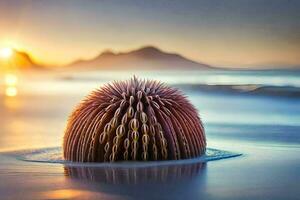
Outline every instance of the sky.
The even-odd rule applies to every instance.
[[[93,58],[103,51],[109,49],[119,52],[132,50],[147,45],[153,45],[163,50],[178,53],[193,60],[221,67],[283,67],[300,66],[300,1],[296,0],[172,0],[151,1],[137,0],[20,0],[0,0],[0,48],[9,46],[28,52],[38,62],[53,65],[63,65],[80,58],[85,59]]]

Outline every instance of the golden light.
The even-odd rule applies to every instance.
[[[12,86],[17,84],[18,79],[16,75],[12,74],[6,74],[5,77],[5,84],[9,86]]]
[[[13,53],[13,49],[8,47],[1,49],[0,52],[0,56],[3,58],[10,58],[11,57]]]
[[[47,192],[42,192],[43,199],[69,199],[81,196],[83,194],[87,192],[78,190],[71,189],[62,189],[58,190],[55,190]]]
[[[17,92],[17,88],[13,86],[8,86],[10,87],[7,87],[5,92],[6,96],[12,97],[16,96],[18,91]]]

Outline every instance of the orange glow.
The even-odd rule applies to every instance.
[[[80,199],[89,199],[90,196],[94,196],[97,195],[93,192],[83,190],[71,189],[57,189],[59,190],[55,190],[44,192],[41,193],[41,198],[44,199],[75,199],[73,198]],[[102,195],[100,196],[104,196],[104,197],[106,196]],[[101,199],[103,198],[98,198]]]
[[[76,190],[70,189],[62,189],[60,190],[55,190],[47,193],[47,199],[66,199],[73,198],[79,195],[80,193],[81,192]]]

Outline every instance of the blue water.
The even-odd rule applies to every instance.
[[[227,70],[219,70],[217,71],[168,71],[157,72],[145,71],[121,71],[113,72],[109,71],[91,72],[83,72],[79,73],[73,72],[63,72],[61,73],[65,78],[70,79],[75,78],[76,80],[87,81],[100,81],[104,83],[113,80],[124,80],[129,78],[135,75],[142,78],[148,78],[160,80],[167,83],[172,84],[197,84],[220,85],[240,85],[253,84],[257,85],[280,86],[287,86],[300,87],[300,70],[276,70],[254,71],[256,70],[249,71]]]

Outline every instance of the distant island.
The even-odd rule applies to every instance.
[[[105,51],[96,57],[92,59],[88,60],[78,60],[66,66],[67,68],[75,70],[75,69],[86,70],[210,70],[215,68],[210,65],[194,61],[186,58],[178,54],[165,52],[155,47],[151,46],[147,46],[131,51],[127,52],[115,53],[111,51]]]
[[[88,70],[96,71],[100,70],[107,71],[121,70],[138,71],[152,71],[181,70],[216,70],[220,69],[225,70],[299,70],[299,66],[281,65],[279,67],[275,66],[270,66],[267,64],[261,65],[265,67],[256,68],[250,66],[246,68],[228,68],[216,67],[205,63],[192,60],[185,57],[177,53],[170,53],[153,46],[146,46],[130,51],[117,53],[109,50],[101,52],[99,55],[91,59],[80,59],[63,66],[56,66],[44,64],[35,61],[27,52],[14,49],[11,49],[12,53],[8,58],[2,57],[0,56],[0,68],[6,70],[56,70],[79,71],[90,71]]]

